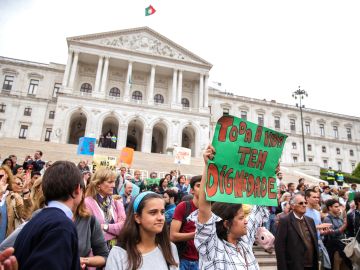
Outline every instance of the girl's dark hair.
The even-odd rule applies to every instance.
[[[135,220],[133,205],[134,201],[128,206],[127,217],[123,228],[118,238],[119,246],[127,251],[128,261],[126,270],[135,270],[140,268],[142,264],[142,256],[137,248],[137,244],[141,243],[139,224]],[[170,265],[179,266],[176,262],[172,253],[170,240],[166,224],[164,224],[162,231],[156,235],[155,240],[161,251],[166,262],[170,267]],[[145,206],[146,202],[152,199],[164,199],[160,194],[152,193],[145,196],[140,203],[137,209],[138,214],[141,216],[143,210]]]
[[[159,187],[162,188],[162,185],[165,180],[165,178],[161,178],[159,182]]]
[[[238,211],[238,210],[242,208],[242,204],[238,204],[224,203],[216,202],[212,204],[212,211],[215,215],[219,216],[222,220],[218,222],[216,222],[216,231],[218,238],[223,240],[227,240],[227,238],[228,232],[232,225],[232,222]],[[225,227],[224,224],[225,221],[228,221],[228,228]]]

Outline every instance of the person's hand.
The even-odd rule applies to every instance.
[[[17,260],[15,256],[13,256],[14,250],[13,248],[8,248],[1,252],[0,253],[0,269],[3,270],[18,270],[18,264]]]
[[[81,257],[80,258],[80,263],[81,269],[85,269],[86,267],[89,263],[89,258]]]
[[[212,145],[208,145],[205,151],[204,150],[203,156],[205,164],[206,165],[209,159],[211,160],[213,159],[215,154],[215,150],[213,146]]]

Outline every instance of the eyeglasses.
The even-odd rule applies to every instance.
[[[23,185],[23,183],[21,182],[15,182],[15,184],[21,186],[19,185]]]
[[[2,179],[5,175],[3,173],[1,176],[0,174],[0,179]]]
[[[300,206],[306,205],[309,203],[305,201],[302,202],[299,202],[298,205],[302,205]]]

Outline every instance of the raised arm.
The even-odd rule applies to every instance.
[[[211,145],[209,145],[203,154],[205,165],[201,181],[199,194],[198,211],[198,222],[202,224],[206,223],[210,218],[211,216],[211,203],[206,200],[205,188],[206,182],[206,167],[208,159],[213,159],[215,152],[215,148]]]

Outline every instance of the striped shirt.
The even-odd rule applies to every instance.
[[[188,218],[196,223],[196,232],[194,242],[199,254],[199,269],[204,270],[234,270],[238,269],[253,270],[258,270],[260,269],[252,250],[255,237],[258,228],[268,219],[269,213],[266,207],[260,206],[254,206],[251,211],[248,221],[247,228],[247,235],[240,238],[237,246],[234,245],[224,240],[219,239],[216,233],[216,222],[221,221],[221,218],[212,213],[211,218],[204,224],[198,223],[198,211],[193,212]]]

